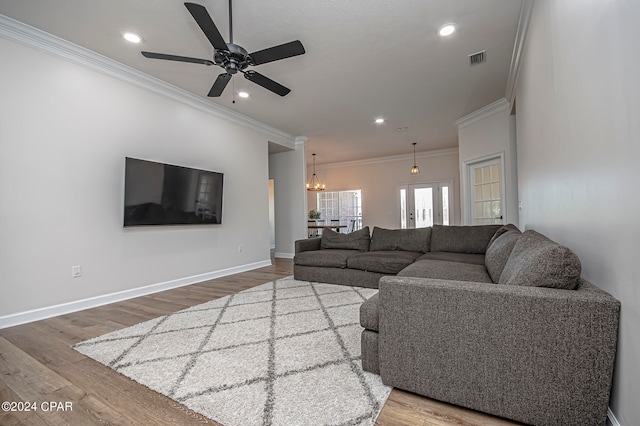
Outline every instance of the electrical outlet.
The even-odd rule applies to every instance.
[[[242,253],[243,249],[243,247],[244,246],[240,245],[238,247],[238,253]]]
[[[78,266],[72,266],[72,278],[77,278],[82,276],[82,270],[81,266],[77,265]]]

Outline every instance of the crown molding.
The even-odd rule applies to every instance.
[[[459,129],[467,126],[504,110],[509,110],[509,104],[505,98],[500,99],[467,115],[462,117],[454,122],[454,123]]]
[[[508,77],[505,97],[511,106],[512,105],[516,94],[516,86],[520,70],[521,60],[527,33],[529,26],[533,8],[535,4],[535,0],[523,0],[518,23],[510,67]]]
[[[201,111],[226,120],[252,129],[267,135],[268,140],[287,146],[293,146],[295,141],[293,136],[259,121],[216,104],[211,103],[189,92],[85,48],[0,14],[0,37],[46,52],[87,68],[136,86],[167,97],[173,100],[190,106]]]
[[[409,159],[413,160],[413,153],[407,153],[409,154],[404,154],[382,157],[378,157],[366,159],[342,162],[328,163],[320,165],[316,165],[317,169],[324,170],[335,168],[377,164],[395,161],[403,161]],[[419,152],[416,153],[416,158],[427,158],[443,156],[455,154],[456,155],[460,154],[458,148],[446,148],[448,149],[443,149]]]

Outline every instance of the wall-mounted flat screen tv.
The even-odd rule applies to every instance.
[[[124,222],[124,227],[156,225],[185,225],[222,224],[223,178],[222,173],[160,163],[127,157],[125,161]]]

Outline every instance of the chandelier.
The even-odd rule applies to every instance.
[[[418,167],[416,164],[416,156],[415,147],[417,143],[415,141],[413,144],[412,142],[413,148],[413,150],[414,164],[410,171],[411,174],[414,175],[418,175],[420,172]]]
[[[306,184],[306,187],[308,191],[324,191],[325,189],[325,185],[320,183],[315,170],[315,153],[312,154],[313,160],[313,174],[310,182]]]

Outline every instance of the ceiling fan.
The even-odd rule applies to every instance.
[[[246,70],[247,67],[259,65],[303,54],[305,53],[302,43],[298,40],[250,53],[242,47],[233,43],[232,16],[232,0],[229,0],[229,43],[225,42],[205,7],[201,5],[187,2],[185,6],[191,14],[214,48],[213,55],[213,60],[195,58],[165,54],[142,51],[142,55],[148,58],[203,64],[208,66],[215,65],[219,66],[226,71],[219,75],[208,94],[209,97],[219,97],[222,93],[233,75],[240,71],[245,78],[281,96],[288,95],[290,89],[253,70]]]

